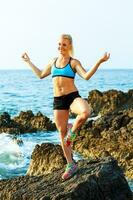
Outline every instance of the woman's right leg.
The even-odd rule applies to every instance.
[[[65,141],[64,140],[67,133],[67,128],[69,115],[69,111],[67,110],[54,110],[54,117],[55,123],[60,135],[61,140],[61,144],[63,151],[65,157],[67,161],[67,163],[71,163],[73,162],[72,158],[72,154],[71,145],[67,146]]]

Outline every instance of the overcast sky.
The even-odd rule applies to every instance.
[[[75,54],[75,57],[80,60],[85,68],[89,68],[99,59],[102,54],[106,51],[111,53],[110,61],[102,66],[102,68],[133,68],[133,0],[113,0],[109,1],[105,0],[0,0],[0,56],[1,54],[0,63],[0,69],[26,69],[28,68],[21,59],[21,54],[26,51],[30,56],[31,60],[41,69],[48,63],[50,59],[57,56],[57,40],[60,34],[65,33],[71,34],[73,38]]]

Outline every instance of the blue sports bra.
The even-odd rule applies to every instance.
[[[51,70],[52,78],[59,76],[70,78],[74,79],[75,75],[75,73],[71,66],[70,62],[71,60],[71,56],[70,59],[68,63],[68,65],[67,63],[64,67],[60,68],[56,66],[56,64],[57,58],[55,61],[53,65]]]

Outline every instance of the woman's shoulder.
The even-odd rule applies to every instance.
[[[75,66],[81,63],[80,62],[77,58],[76,58],[71,57],[71,64]]]
[[[51,66],[56,62],[57,58],[58,57],[55,57],[51,59],[49,63]]]

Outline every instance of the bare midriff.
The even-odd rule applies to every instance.
[[[77,91],[77,89],[74,83],[74,79],[63,77],[54,77],[53,80],[53,84],[54,96],[57,97],[69,94],[69,93]]]

